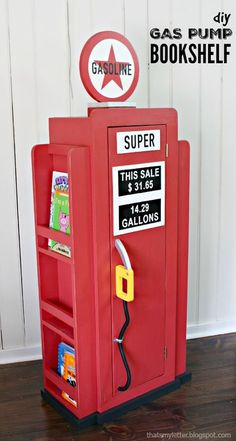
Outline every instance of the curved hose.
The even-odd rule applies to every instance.
[[[119,386],[118,389],[120,391],[126,391],[129,387],[131,383],[131,374],[127,359],[124,350],[123,345],[123,341],[125,333],[129,325],[130,321],[130,319],[128,307],[128,303],[125,301],[123,301],[123,306],[126,320],[121,329],[117,340],[120,353],[127,375],[127,380],[124,386]]]

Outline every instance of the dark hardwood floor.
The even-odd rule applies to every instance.
[[[188,367],[192,372],[192,382],[185,384],[182,388],[147,405],[138,408],[109,423],[80,430],[66,422],[58,413],[42,400],[40,395],[41,379],[41,362],[39,361],[0,366],[0,441],[7,441],[63,441],[96,441],[130,440],[169,439],[157,437],[157,433],[171,434],[171,432],[177,432],[171,439],[180,439],[179,432],[185,433],[190,432],[189,436],[181,439],[207,439],[203,433],[208,434],[208,439],[218,439],[209,435],[213,432],[231,434],[231,440],[236,440],[236,333],[222,336],[218,336],[188,341]],[[147,438],[147,432],[151,433]]]

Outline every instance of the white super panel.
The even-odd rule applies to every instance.
[[[117,132],[117,154],[132,153],[154,151],[160,150],[160,130],[141,130],[137,131]]]

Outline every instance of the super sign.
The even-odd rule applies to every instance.
[[[130,42],[122,35],[118,33],[110,31],[98,33],[91,37],[85,45],[81,53],[80,62],[80,73],[82,81],[88,93],[97,101],[126,101],[134,91],[138,82],[139,72],[139,65],[137,56]]]

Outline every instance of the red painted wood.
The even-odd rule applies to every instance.
[[[188,219],[188,163],[185,144],[178,144],[176,111],[172,109],[114,109],[90,109],[88,118],[54,118],[50,120],[50,145],[35,146],[32,154],[38,272],[43,354],[44,384],[46,389],[53,394],[68,408],[72,407],[63,400],[57,387],[57,375],[47,378],[46,372],[56,370],[58,345],[62,340],[72,344],[72,334],[75,350],[77,378],[76,398],[79,404],[77,409],[71,410],[79,419],[96,411],[101,412],[168,383],[185,370],[186,322],[187,239]],[[119,330],[123,318],[122,303],[114,295],[114,277],[115,265],[120,262],[114,247],[112,207],[111,167],[115,165],[151,162],[164,160],[166,165],[166,200],[165,227],[122,235],[121,239],[127,244],[135,273],[137,287],[134,303],[130,305],[131,323],[126,340],[127,355],[133,374],[133,382],[126,392],[117,393],[116,388],[125,381],[124,371],[113,340]],[[48,229],[52,170],[66,171],[69,175],[71,236]],[[162,143],[160,152],[117,155],[115,149],[115,132],[132,126],[136,130],[145,126],[160,127],[162,132]],[[47,250],[47,242],[49,237],[71,246],[73,259],[62,258]],[[72,328],[58,331],[59,324],[57,320]],[[165,143],[169,144],[169,155],[165,157]],[[165,361],[163,347],[167,346],[167,358]],[[45,313],[50,314],[55,320],[46,317]]]
[[[68,158],[70,201],[70,207],[72,207],[70,221],[71,227],[72,247],[74,258],[74,268],[72,276],[73,283],[72,288],[73,295],[72,296],[75,318],[74,333],[75,338],[77,374],[79,385],[79,397],[78,416],[81,418],[96,411],[97,404],[96,363],[96,336],[97,332],[96,327],[94,294],[96,283],[93,277],[93,249],[94,243],[93,236],[92,213],[91,185],[90,164],[90,157],[88,149],[82,147],[75,149],[71,149]]]
[[[77,147],[76,146],[70,145],[56,144],[52,144],[52,143],[48,145],[48,154],[51,155],[64,156],[64,159],[66,156],[73,147]]]
[[[125,337],[124,347],[129,355],[132,378],[131,388],[158,377],[165,372],[165,364],[164,355],[166,328],[165,318],[166,314],[166,294],[165,290],[166,276],[166,261],[165,257],[166,239],[166,226],[135,232],[119,236],[130,254],[131,263],[134,271],[135,289],[135,300],[129,304],[131,321]],[[161,149],[158,151],[127,154],[124,161],[124,155],[116,155],[116,134],[122,129],[109,129],[109,170],[116,166],[126,165],[165,161],[166,131],[166,126],[139,126],[138,130],[161,130]],[[117,337],[124,321],[124,315],[122,302],[116,296],[114,272],[116,265],[122,264],[114,244],[113,231],[111,227],[110,233],[111,255],[112,315],[113,338]],[[117,344],[113,344],[113,395],[120,394],[118,387],[126,383],[126,372],[123,365]],[[112,208],[112,176],[110,171],[110,204]],[[110,208],[110,224],[113,225],[113,210]],[[126,127],[126,131],[136,130],[138,127]]]
[[[77,395],[77,386],[75,387],[73,387],[62,378],[62,377],[52,370],[46,368],[44,372],[47,379],[48,379],[57,386],[60,390],[65,392],[71,396],[71,398],[75,399],[76,401]]]
[[[74,324],[74,322],[72,314],[70,312],[60,305],[61,306],[52,303],[49,301],[43,301],[42,299],[41,304],[42,309],[48,312],[59,319],[71,326],[75,325]]]
[[[54,332],[61,336],[64,340],[68,341],[68,343],[74,347],[73,328],[65,327],[65,326],[61,320],[58,320],[54,318],[49,319],[51,320],[42,319],[42,324],[50,329]]]
[[[66,245],[71,245],[71,239],[70,235],[64,233],[59,231],[56,231],[50,228],[44,226],[38,225],[36,229],[37,234],[45,238],[49,238],[56,241],[60,242]]]
[[[177,168],[178,160],[177,125],[176,111],[172,110],[164,111],[155,110],[125,109],[107,109],[101,110],[95,109],[90,113],[94,127],[94,141],[92,155],[92,175],[94,179],[94,218],[96,231],[95,256],[95,266],[97,281],[97,310],[99,326],[98,343],[99,370],[98,375],[98,411],[103,411],[137,396],[172,380],[175,375],[175,350],[176,308],[176,292],[177,274],[176,270],[177,258],[177,208],[178,172]],[[165,364],[166,368],[165,373],[162,377],[142,384],[116,396],[112,397],[113,384],[111,365],[113,346],[113,340],[111,310],[111,294],[109,280],[112,276],[105,262],[110,261],[110,249],[109,245],[111,225],[104,214],[110,211],[110,194],[107,188],[109,180],[108,167],[103,165],[108,163],[107,127],[125,127],[145,125],[155,126],[160,120],[163,125],[167,125],[167,141],[170,145],[169,150],[168,167],[170,171],[166,176],[169,192],[166,196],[166,217],[169,221],[166,227],[170,231],[166,245],[166,260],[173,263],[166,281],[166,288],[170,295],[166,297],[166,309],[168,313],[166,317],[166,325],[168,332],[165,337],[168,350],[168,357]],[[142,156],[140,152],[140,163],[142,163]],[[102,187],[102,197],[100,197]],[[149,360],[145,360],[146,365]]]
[[[62,397],[62,394],[60,389],[58,389],[58,387],[48,379],[45,376],[45,387],[50,394],[58,401],[63,405],[73,414],[77,417],[78,417],[78,410],[79,402],[77,407],[74,406]]]
[[[189,215],[189,178],[190,156],[190,152],[189,143],[186,141],[179,141],[179,186],[178,209],[178,274],[177,297],[176,345],[176,375],[182,374],[186,368],[186,332],[187,310],[188,271],[188,249]]]
[[[73,259],[63,255],[50,250],[51,249],[40,247],[39,245],[38,250],[39,252],[44,254],[52,258],[65,263],[69,264],[73,264]]]

